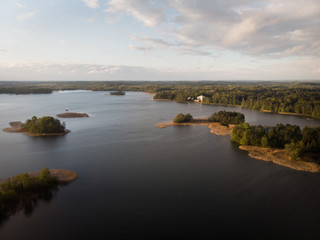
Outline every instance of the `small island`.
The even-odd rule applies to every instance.
[[[88,117],[90,116],[86,113],[82,113],[70,112],[64,112],[66,113],[57,114],[56,116],[60,118],[83,118]]]
[[[36,171],[22,174],[0,181],[0,221],[7,218],[12,214],[19,210],[29,206],[30,202],[34,204],[38,199],[46,198],[48,194],[52,196],[52,192],[56,191],[59,185],[63,185],[69,183],[73,181],[77,178],[77,173],[73,171],[62,169],[52,169],[44,168],[40,171]]]
[[[121,96],[125,95],[125,92],[123,91],[113,91],[115,92],[110,92],[110,95],[114,95]]]
[[[3,131],[8,132],[23,132],[28,135],[31,136],[55,136],[64,135],[70,132],[70,130],[65,129],[65,123],[61,124],[60,120],[54,118],[49,116],[45,116],[41,118],[36,118],[38,117],[34,116],[30,119],[29,119],[24,123],[18,121],[12,122],[9,123],[11,127],[12,128],[4,128]]]

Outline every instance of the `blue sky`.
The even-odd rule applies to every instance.
[[[299,80],[320,79],[320,5],[318,0],[242,0],[197,0],[58,0],[1,0],[0,5],[0,80]]]

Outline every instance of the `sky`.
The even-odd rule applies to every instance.
[[[0,0],[0,81],[41,80],[45,81],[82,80],[233,80],[320,80],[320,0],[135,0]]]

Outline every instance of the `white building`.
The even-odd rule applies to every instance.
[[[205,98],[205,96],[201,95],[197,97],[197,101],[199,102],[203,102]]]

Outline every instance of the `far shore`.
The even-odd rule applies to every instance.
[[[161,128],[165,128],[171,126],[192,126],[196,125],[207,126],[210,130],[210,132],[216,135],[230,135],[233,129],[236,125],[232,124],[229,124],[229,126],[225,126],[218,122],[211,122],[207,120],[209,119],[193,119],[192,121],[184,123],[177,123],[173,122],[161,123],[155,124],[156,127]]]
[[[297,113],[285,112],[274,112],[270,110],[258,110],[260,109],[254,111],[258,111],[266,113],[273,113],[277,114],[288,115],[301,116],[314,119],[319,120],[320,120],[320,117],[315,117],[311,115]],[[234,107],[238,107],[242,108],[241,105],[226,104],[212,103],[206,103],[194,101],[190,102],[193,103],[198,103],[206,105],[210,105],[225,106]],[[175,100],[163,99],[154,99],[152,100],[165,101],[173,101]],[[253,109],[242,107],[245,109],[253,110]]]
[[[257,159],[265,161],[270,161],[279,165],[291,168],[292,169],[300,171],[313,172],[320,172],[320,165],[313,161],[314,156],[306,155],[302,157],[301,156],[301,160],[292,160],[289,155],[288,155],[284,149],[266,148],[255,146],[247,146],[243,145],[238,147],[240,148],[238,149],[244,150],[249,152],[249,156],[254,158]],[[317,157],[319,160],[319,154]]]

